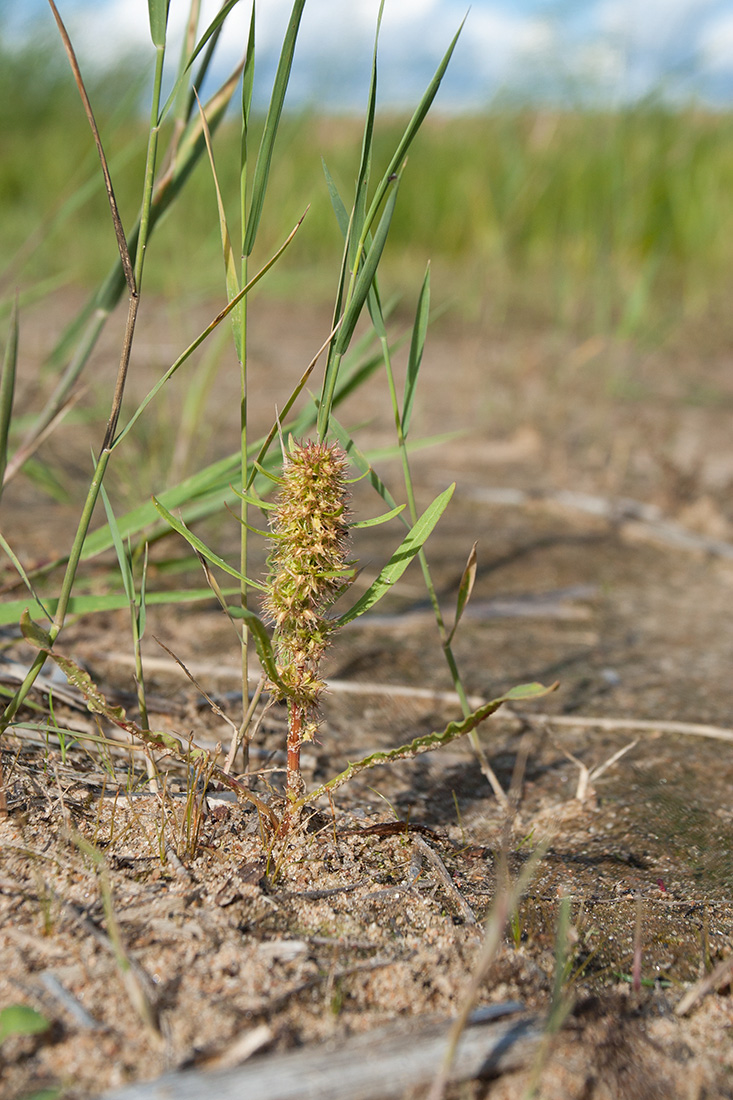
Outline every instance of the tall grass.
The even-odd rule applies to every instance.
[[[428,274],[423,281],[413,328],[406,384],[398,393],[378,276],[410,150],[435,98],[460,33],[455,34],[413,114],[382,155],[374,147],[377,91],[377,46],[384,3],[380,10],[355,181],[346,191],[326,167],[324,185],[339,235],[332,330],[309,365],[278,399],[276,421],[264,438],[253,439],[249,414],[248,295],[286,253],[302,226],[302,194],[296,221],[284,202],[275,208],[272,246],[259,230],[274,201],[268,187],[304,0],[294,0],[264,122],[257,135],[251,123],[256,51],[254,11],[242,62],[204,105],[197,95],[233,0],[229,0],[202,33],[195,1],[174,87],[166,99],[163,91],[168,15],[167,0],[150,0],[149,27],[155,60],[148,130],[139,129],[144,156],[137,168],[139,203],[134,220],[125,213],[81,72],[60,15],[50,0],[97,151],[118,254],[84,307],[72,318],[49,360],[58,377],[52,394],[21,438],[13,423],[20,320],[15,298],[0,381],[0,489],[21,473],[34,451],[63,418],[108,318],[127,290],[128,309],[115,383],[73,542],[58,563],[64,574],[45,591],[37,587],[4,533],[0,545],[28,595],[0,606],[0,623],[18,621],[24,638],[38,652],[0,718],[0,735],[12,727],[49,656],[84,696],[91,711],[104,715],[145,747],[192,762],[251,801],[273,826],[287,833],[308,798],[300,774],[300,745],[316,731],[321,659],[329,636],[379,602],[417,556],[435,613],[439,638],[463,712],[463,720],[399,748],[350,765],[352,771],[423,752],[467,732],[479,751],[474,729],[507,698],[535,698],[548,690],[533,683],[471,711],[451,644],[471,592],[476,566],[473,553],[467,564],[451,627],[443,617],[423,546],[451,500],[455,485],[448,486],[418,515],[406,443],[431,306]],[[179,738],[148,727],[142,642],[149,604],[172,593],[148,591],[148,539],[161,522],[187,541],[212,593],[238,634],[242,672],[242,710],[223,769],[208,752],[191,745],[186,756]],[[239,450],[118,517],[103,484],[108,469],[172,378],[225,319],[230,323],[240,387],[235,419]],[[193,230],[180,207],[198,165],[208,162],[212,226],[218,229],[227,303],[165,370],[132,414],[122,405],[129,371],[138,366],[133,351],[139,307],[160,225],[169,215],[187,243]],[[112,605],[129,608],[135,658],[139,723],[109,705],[89,675],[61,652],[58,644],[70,613],[109,609],[107,598],[78,592],[84,561],[113,545],[122,575]],[[345,392],[368,383],[379,367],[385,372],[402,464],[404,503],[399,504],[334,414]],[[349,532],[347,473],[352,464],[366,477],[389,511],[353,525],[369,526],[399,518],[407,532],[362,596],[337,615],[326,614],[336,600],[347,595],[356,571],[345,555]],[[253,790],[229,774],[240,745],[246,760],[255,706],[263,690],[288,705],[286,806],[279,817]],[[191,530],[190,523],[227,505],[240,522],[238,562],[229,562]],[[222,187],[213,141],[238,87],[240,125],[227,136],[236,153],[237,177],[233,196]],[[269,535],[252,525],[252,512],[277,509],[270,523],[273,568],[266,584],[250,578],[251,538]],[[351,344],[362,313],[368,312],[378,350],[361,363]],[[306,387],[323,352],[324,363],[319,398],[308,400]],[[184,263],[191,292],[202,297],[201,272]],[[108,521],[91,535],[92,520],[101,495]],[[259,657],[258,687],[250,704],[251,657]],[[201,598],[188,586],[172,594],[177,603]],[[271,482],[283,486],[277,506],[266,499]],[[5,274],[11,278],[31,254],[20,254]],[[504,797],[485,758],[481,766],[500,797]],[[50,225],[61,226],[70,209],[60,209]]]
[[[483,301],[497,316],[560,322],[581,330],[629,333],[720,308],[733,289],[728,243],[733,233],[733,114],[672,107],[650,100],[623,109],[564,112],[496,105],[483,114],[459,119],[429,118],[411,154],[383,263],[384,277],[400,288],[415,282],[427,251],[434,260],[434,290],[475,311]],[[52,196],[57,211],[87,173],[91,181],[83,218],[50,218],[46,238],[20,275],[21,286],[55,273],[83,286],[93,284],[105,273],[113,247],[102,189],[89,156],[83,118],[67,108],[74,91],[69,76],[31,52],[20,59],[0,54],[0,89],[13,86],[0,111],[4,147],[0,167],[0,253],[6,263],[37,228],[40,196]],[[306,269],[310,295],[325,300],[332,292],[329,263],[340,238],[322,182],[321,156],[341,188],[351,188],[359,121],[285,112],[279,133],[281,155],[272,167],[267,200],[278,215],[262,227],[257,255],[269,253],[310,202],[308,220],[268,285],[271,293],[289,294]],[[213,197],[209,168],[201,162],[179,202],[188,232],[182,235],[173,219],[159,228],[157,249],[146,272],[148,290],[182,296],[192,291],[185,272],[196,266],[198,295],[218,292],[221,259],[217,238],[211,232]],[[135,209],[142,126],[121,109],[126,95],[114,74],[101,97],[101,133],[114,135],[116,182],[122,210]],[[240,170],[235,121],[224,121],[217,168],[225,205],[236,201]],[[383,158],[399,139],[404,119],[384,120],[374,139],[374,157]],[[252,118],[252,139],[257,142],[263,119]]]

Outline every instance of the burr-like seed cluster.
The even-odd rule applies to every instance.
[[[287,698],[313,717],[323,683],[319,675],[319,667],[333,626],[325,613],[348,583],[350,564],[346,559],[349,530],[346,485],[347,457],[340,447],[316,442],[293,443],[285,462],[278,502],[271,523],[273,544],[269,559],[268,591],[264,603],[265,613],[274,625],[274,647],[279,673],[287,689]],[[312,725],[304,736],[312,735]]]

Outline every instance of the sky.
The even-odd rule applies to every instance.
[[[501,94],[544,102],[620,104],[658,93],[675,102],[697,100],[716,106],[733,105],[733,2],[725,0],[471,0],[437,0],[386,0],[380,43],[380,102],[383,107],[404,108],[417,101],[467,10],[467,19],[436,106],[446,112],[479,110]],[[367,86],[379,0],[306,0],[291,83],[290,104],[345,111],[361,109]],[[56,0],[83,65],[104,68],[127,51],[152,55],[147,18],[147,0]],[[259,0],[257,7],[258,71],[262,95],[275,66],[293,0]],[[34,18],[51,30],[52,18],[45,0],[0,0],[0,23],[6,43],[21,42]],[[246,40],[252,0],[242,0],[230,16],[228,33],[220,48],[222,69],[233,68]],[[188,0],[171,0],[169,22],[171,36],[179,41],[188,10]],[[218,0],[203,0],[203,26],[216,13]]]

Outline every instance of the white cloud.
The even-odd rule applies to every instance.
[[[502,87],[517,88],[529,95],[561,95],[568,88],[618,100],[645,94],[670,76],[670,86],[711,94],[717,101],[733,99],[733,20],[729,0],[584,0],[558,5],[537,0],[474,0],[437,105],[477,107]],[[320,103],[347,110],[363,103],[368,80],[379,0],[306,0],[291,84],[291,102]],[[381,102],[405,107],[419,97],[465,13],[467,0],[386,0],[380,43]],[[146,0],[58,0],[83,65],[104,69],[125,53],[153,59]],[[258,73],[263,91],[271,80],[293,0],[260,0],[257,6]],[[231,12],[218,49],[219,75],[232,69],[243,53],[249,26],[252,0],[242,0]],[[169,24],[173,58],[176,62],[190,0],[171,0]],[[7,0],[7,8],[19,18],[33,9],[50,26],[50,15],[40,0]],[[205,27],[219,9],[221,0],[203,0],[201,26]]]
[[[704,29],[699,40],[700,54],[704,64],[709,68],[716,71],[727,71],[733,74],[733,14],[728,14],[710,22]]]

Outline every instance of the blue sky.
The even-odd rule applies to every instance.
[[[729,0],[514,0],[474,0],[437,106],[445,110],[479,109],[498,93],[508,91],[541,100],[625,102],[659,90],[676,101],[696,98],[717,105],[733,105],[733,3]],[[351,110],[362,105],[379,0],[306,0],[291,88],[291,102]],[[383,105],[403,107],[416,101],[467,9],[469,0],[387,0],[380,47],[380,98]],[[56,0],[84,64],[103,68],[126,50],[152,53],[147,32],[147,0]],[[260,0],[257,7],[260,72],[264,74],[274,66],[292,0]],[[32,16],[52,26],[46,0],[2,0],[0,8],[9,41],[22,37]],[[231,31],[222,46],[223,62],[233,67],[245,37],[252,0],[243,0],[231,15]],[[188,9],[188,0],[171,0],[170,25],[173,35],[180,34]],[[216,0],[202,0],[206,19],[220,6]]]

